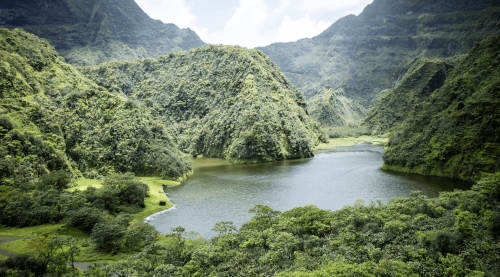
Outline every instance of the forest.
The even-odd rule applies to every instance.
[[[153,21],[132,1],[106,0],[99,4],[89,0],[54,4],[53,11],[45,13],[21,6],[14,8],[0,5],[6,15],[0,21],[0,276],[15,276],[500,276],[500,61],[499,4],[491,0],[474,6],[460,0],[453,7],[443,1],[399,1],[389,8],[383,0],[376,0],[358,16],[346,16],[316,37],[286,44],[275,44],[250,50],[240,46],[205,45],[193,31]],[[433,199],[417,191],[387,202],[359,200],[334,212],[309,205],[285,211],[274,210],[268,205],[258,204],[248,211],[253,217],[239,227],[229,220],[216,223],[212,230],[218,234],[210,238],[192,234],[179,225],[164,235],[144,221],[146,217],[173,207],[163,188],[179,185],[194,174],[193,159],[220,158],[235,164],[253,164],[315,157],[317,146],[337,138],[358,137],[365,134],[386,141],[382,169],[468,181],[471,189],[442,192]],[[53,14],[72,13],[75,19],[50,23]],[[57,39],[85,33],[83,41]],[[23,27],[13,23],[13,18],[25,18]],[[48,25],[38,25],[36,19],[44,18]],[[85,271],[78,268],[82,263],[91,263]],[[82,24],[92,15],[85,31]],[[140,41],[147,39],[152,43],[142,46]]]

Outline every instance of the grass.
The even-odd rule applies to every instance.
[[[143,222],[147,217],[158,212],[171,208],[173,205],[168,199],[165,195],[162,189],[162,185],[169,186],[175,186],[180,184],[180,182],[168,180],[161,179],[160,177],[138,177],[139,180],[148,185],[150,189],[149,193],[149,197],[145,198],[145,202],[146,208],[139,213],[135,214],[131,223],[139,222]],[[160,206],[159,203],[161,201],[166,201],[166,206]]]
[[[325,150],[337,147],[343,147],[357,145],[355,144],[370,143],[376,145],[384,145],[388,142],[388,138],[384,138],[368,136],[359,136],[361,137],[335,138],[330,139],[328,143],[321,143],[317,146],[315,150]]]
[[[10,257],[4,255],[0,255],[0,260],[5,260]]]
[[[72,236],[77,238],[81,238],[89,236],[81,230],[75,228],[66,226],[63,224],[46,224],[44,225],[34,226],[21,228],[13,227],[2,227],[0,230],[0,236],[20,237],[23,238],[34,237],[37,235],[59,235]]]

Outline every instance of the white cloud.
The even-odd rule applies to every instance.
[[[204,42],[214,44],[239,45],[251,48],[268,45],[275,42],[286,42],[293,41],[303,38],[310,38],[319,34],[340,18],[349,14],[358,14],[373,0],[310,0],[306,1],[300,0],[239,0],[239,6],[221,31],[210,32],[208,26],[200,26],[196,16],[185,0],[136,0],[141,6],[152,18],[159,19],[166,23],[173,23],[182,28],[190,28],[196,32]]]
[[[149,0],[144,0],[140,1],[137,1],[141,4],[141,8],[153,19],[158,19],[165,23],[173,23],[181,28],[186,28],[195,26],[197,18],[191,11],[191,7],[183,0],[163,0],[159,1]]]
[[[318,21],[312,20],[309,16],[307,13],[306,16],[297,20],[293,20],[286,16],[285,15],[277,31],[278,40],[283,42],[290,41],[294,41],[301,38],[311,37],[315,35],[319,34],[330,26],[332,22]]]

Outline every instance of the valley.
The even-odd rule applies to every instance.
[[[500,2],[493,0],[468,1],[375,0],[358,15],[346,15],[315,37],[250,49],[244,47],[207,44],[192,30],[150,18],[133,0],[95,0],[61,1],[32,0],[0,5],[0,236],[27,238],[2,244],[2,250],[29,256],[0,257],[0,276],[286,276],[497,276],[500,271],[500,109]],[[85,273],[71,266],[75,261],[92,263]]]

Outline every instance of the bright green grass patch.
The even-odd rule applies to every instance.
[[[100,180],[94,179],[92,179],[80,178],[75,181],[75,185],[65,190],[71,192],[78,190],[83,191],[84,191],[89,187],[99,188],[102,187],[102,183]]]
[[[133,215],[133,219],[131,223],[139,222],[143,222],[147,217],[163,210],[171,208],[173,205],[168,199],[165,195],[162,189],[162,186],[175,186],[180,184],[180,182],[168,180],[161,179],[160,177],[137,177],[140,181],[148,185],[150,189],[149,193],[149,197],[145,198],[145,202],[146,208],[139,213]],[[160,201],[165,201],[167,205],[163,206],[159,205]]]
[[[5,260],[10,257],[4,255],[0,255],[0,260]]]
[[[338,147],[344,147],[356,145],[356,144],[369,143],[376,145],[384,145],[388,142],[388,138],[383,138],[367,136],[361,136],[356,138],[352,137],[346,138],[336,138],[330,139],[328,143],[321,143],[317,146],[315,150],[324,150],[333,148]]]
[[[72,236],[78,238],[88,237],[88,235],[82,231],[73,227],[70,227],[63,224],[44,224],[46,225],[33,226],[21,228],[13,227],[2,227],[0,230],[0,236],[23,237],[34,237],[37,235],[42,235],[52,236],[57,235]]]

